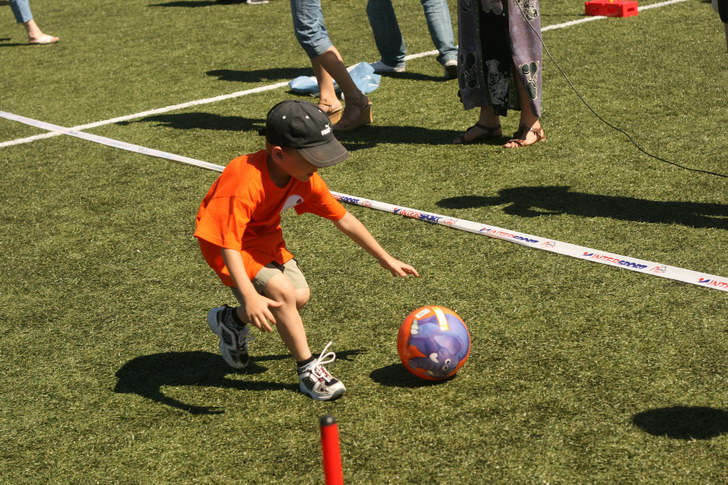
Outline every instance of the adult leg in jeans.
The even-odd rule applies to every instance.
[[[345,95],[346,106],[339,122],[334,125],[334,130],[347,131],[371,122],[371,104],[368,99],[356,86],[347,70],[340,54],[331,42],[323,22],[323,16],[320,0],[290,0],[295,35],[301,46],[309,56],[319,87],[319,106],[329,115],[340,109],[341,105],[335,93],[334,79]]]
[[[449,8],[446,0],[421,0],[431,38],[435,47],[439,53],[437,60],[444,66],[448,61],[457,61],[457,47],[455,46],[454,37]]]
[[[389,66],[397,66],[405,64],[406,47],[391,1],[392,0],[369,0],[366,9],[369,21],[376,45],[381,57],[381,62]]]
[[[23,25],[27,33],[29,42],[35,44],[49,44],[58,42],[59,38],[44,34],[38,26],[33,18],[33,17],[28,0],[10,0],[10,5],[17,22]]]

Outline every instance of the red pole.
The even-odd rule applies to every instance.
[[[324,475],[326,485],[344,485],[342,466],[340,451],[338,426],[334,417],[330,415],[326,415],[320,418],[321,439],[322,447]]]

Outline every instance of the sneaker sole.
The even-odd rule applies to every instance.
[[[377,70],[373,71],[377,74],[393,74],[402,73],[406,72],[406,68],[399,68],[395,69]]]
[[[329,401],[337,399],[341,397],[345,393],[346,389],[342,384],[342,387],[329,396],[323,396],[316,394],[312,393],[303,385],[299,383],[299,387],[302,393],[315,400],[322,401]]]

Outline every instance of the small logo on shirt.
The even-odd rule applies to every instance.
[[[305,200],[302,196],[294,194],[294,195],[289,196],[284,203],[280,211],[280,212],[284,212],[284,211],[293,207],[303,202]]]

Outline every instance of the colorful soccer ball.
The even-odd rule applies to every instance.
[[[408,315],[403,322],[398,332],[397,343],[398,352],[401,360],[406,369],[418,377],[429,380],[442,380],[453,376],[462,366],[468,358],[470,350],[470,335],[464,322],[457,314],[448,308],[437,306],[425,306],[415,310]]]

